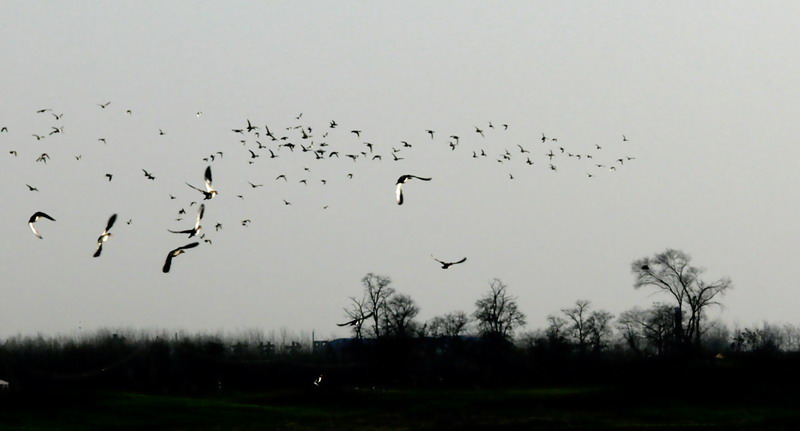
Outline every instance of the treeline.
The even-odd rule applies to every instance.
[[[765,325],[758,329],[737,331],[732,339],[723,331],[715,331],[702,339],[704,343],[700,349],[690,352],[658,350],[663,343],[656,338],[646,339],[635,350],[621,333],[599,342],[595,335],[587,336],[583,345],[575,329],[553,327],[519,334],[513,341],[491,337],[412,334],[404,337],[388,335],[377,338],[347,338],[320,343],[314,348],[310,339],[290,342],[284,345],[252,338],[215,335],[190,335],[170,336],[102,332],[81,339],[32,337],[15,337],[4,340],[0,353],[0,379],[10,382],[8,393],[40,393],[54,390],[91,389],[173,392],[245,391],[278,389],[315,390],[376,389],[398,387],[480,388],[502,386],[518,387],[543,385],[630,384],[653,381],[681,386],[691,382],[726,384],[759,381],[794,381],[800,353],[795,345],[783,344],[800,334],[797,327]]]
[[[338,325],[351,328],[352,338],[321,341],[291,335],[286,330],[268,335],[253,331],[235,336],[102,331],[82,338],[11,337],[0,343],[0,379],[10,382],[7,392],[30,393],[57,388],[117,389],[151,391],[191,391],[254,390],[289,388],[316,391],[362,388],[411,387],[471,387],[582,384],[643,384],[647,382],[679,388],[700,383],[726,385],[772,380],[783,383],[798,381],[794,371],[800,363],[800,326],[763,324],[758,327],[733,329],[706,319],[705,313],[732,285],[728,279],[705,282],[685,253],[671,249],[633,262],[634,288],[662,289],[668,301],[655,303],[648,308],[633,308],[617,315],[594,308],[589,300],[578,300],[549,315],[545,328],[521,332],[527,319],[507,285],[498,279],[492,280],[486,293],[477,299],[472,311],[453,311],[426,321],[417,320],[420,308],[410,296],[395,290],[389,277],[368,273],[362,280],[362,296],[352,296],[344,309],[345,321]]]

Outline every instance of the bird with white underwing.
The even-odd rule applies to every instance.
[[[433,178],[426,178],[408,174],[406,174],[399,177],[396,183],[396,200],[398,205],[402,205],[404,201],[403,192],[403,185],[412,179],[418,179],[424,181],[429,181]]]

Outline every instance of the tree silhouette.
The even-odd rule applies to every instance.
[[[588,322],[590,301],[586,300],[577,300],[574,307],[563,309],[561,310],[567,317],[571,324],[569,328],[571,337],[576,341],[580,352],[586,352],[586,342],[588,335]]]
[[[631,350],[638,354],[649,353],[660,355],[668,351],[679,343],[676,330],[679,320],[675,313],[675,307],[667,304],[655,303],[650,309],[644,310],[636,308],[622,312],[617,320],[617,326],[623,339]]]
[[[386,311],[386,303],[389,297],[393,295],[395,290],[389,286],[391,282],[390,277],[377,275],[369,273],[361,279],[365,289],[366,308],[367,314],[371,313],[372,325],[372,335],[377,338],[381,337],[381,324],[384,319]]]
[[[394,294],[386,301],[383,320],[384,328],[384,334],[402,338],[410,335],[415,330],[416,325],[413,319],[419,312],[419,308],[414,301],[409,295],[401,294]]]
[[[613,334],[611,322],[614,317],[612,313],[602,310],[593,310],[590,314],[587,320],[588,344],[590,348],[593,352],[599,352],[606,348]]]
[[[436,337],[440,336],[455,337],[462,335],[465,331],[470,320],[468,315],[462,311],[455,311],[444,315],[435,317],[428,322],[429,329],[432,336]]]
[[[490,282],[490,290],[482,297],[475,302],[476,308],[473,316],[477,322],[481,335],[490,338],[499,338],[508,339],[513,336],[514,329],[525,324],[525,315],[518,308],[516,298],[510,295],[507,291],[507,285],[503,284],[501,280],[496,278]]]
[[[362,296],[362,298],[358,300],[354,297],[350,297],[351,302],[350,306],[344,309],[346,315],[350,320],[345,324],[340,324],[350,326],[351,326],[355,338],[359,340],[362,339],[362,328],[366,319],[371,316],[367,310],[367,301],[365,296]]]
[[[731,286],[731,279],[724,277],[711,283],[701,280],[700,276],[705,270],[690,265],[691,257],[683,251],[668,249],[663,252],[659,253],[652,257],[645,257],[634,261],[631,266],[635,279],[634,288],[651,287],[664,291],[673,297],[675,301],[675,337],[678,342],[686,346],[692,345],[700,346],[701,325],[705,308],[710,305],[720,304],[713,299],[718,295],[726,292]],[[684,319],[684,312],[688,312],[688,318]]]

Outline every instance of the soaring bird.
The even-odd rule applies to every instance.
[[[29,191],[37,191],[37,192],[39,191],[37,187],[32,186],[28,184],[25,185],[29,188]]]
[[[205,191],[192,185],[187,182],[186,184],[190,187],[201,192],[204,196],[204,200],[209,200],[213,198],[213,197],[219,193],[215,190],[212,184],[212,179],[211,168],[212,167],[208,166],[205,171],[204,175],[205,183],[206,190]]]
[[[52,221],[56,220],[44,212],[38,211],[30,217],[28,223],[35,236],[36,236],[42,240],[42,236],[39,231],[35,228],[34,224],[41,218],[45,218]]]
[[[199,245],[199,242],[194,242],[177,248],[169,252],[167,256],[162,270],[164,273],[168,273],[171,267],[172,259],[177,256],[184,253],[186,249],[193,248]]]
[[[337,323],[337,326],[341,327],[348,326],[354,326],[359,323],[359,322],[367,319],[373,316],[374,312],[371,312],[367,314],[356,318],[347,322],[341,323]]]
[[[153,175],[144,169],[142,169],[143,172],[145,177],[148,179],[153,180],[155,179],[154,175]]]
[[[179,231],[167,230],[172,233],[184,234],[188,234],[190,238],[196,235],[201,228],[202,228],[201,223],[202,218],[204,213],[204,204],[200,204],[197,215],[195,224],[193,228],[191,229]]]
[[[405,183],[414,178],[424,181],[429,181],[433,178],[425,178],[413,175],[406,174],[399,177],[396,183],[396,198],[398,205],[403,205],[403,192],[402,188]]]
[[[441,269],[447,269],[451,266],[457,264],[463,263],[468,259],[465,257],[458,261],[454,262],[445,262],[438,259],[432,256],[434,260],[441,264],[442,265]]]
[[[98,106],[99,106],[103,109],[107,108],[108,104],[109,106],[111,102],[109,102],[111,101],[107,102],[103,104],[98,104]]]
[[[97,239],[97,248],[93,256],[98,257],[100,256],[102,251],[103,243],[107,241],[112,234],[108,231],[113,227],[117,217],[117,213],[111,215],[103,232]]]

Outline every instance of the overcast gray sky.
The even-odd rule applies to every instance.
[[[391,276],[395,288],[418,301],[421,321],[456,309],[471,312],[493,277],[505,281],[528,317],[528,330],[545,326],[545,317],[581,298],[614,313],[668,298],[632,288],[631,261],[673,247],[688,252],[710,280],[729,275],[735,284],[717,315],[730,324],[797,321],[796,267],[798,158],[800,7],[796,2],[564,2],[412,2],[93,2],[7,1],[2,3],[0,109],[0,176],[3,182],[0,336],[38,333],[59,334],[105,327],[207,331],[269,330],[316,331],[319,337],[348,335],[336,326],[350,296],[361,296],[361,278],[368,272]],[[203,231],[211,241],[176,258],[168,275],[160,271],[167,252],[190,241],[166,230],[190,228],[201,195],[184,184],[203,185],[203,170],[210,164],[219,196],[206,203]],[[402,207],[394,202],[394,183],[402,173],[433,177],[432,182],[408,182]],[[94,259],[95,241],[112,212],[120,215],[101,257]],[[41,210],[58,220],[37,222],[43,241],[33,236],[26,219]],[[343,156],[319,160],[299,147],[311,144]],[[260,136],[231,132],[248,121],[262,128]],[[444,272],[430,256],[446,260],[469,259]],[[262,134],[264,125],[287,141],[273,142]],[[363,151],[382,160],[343,157]],[[225,156],[208,162],[202,160],[218,150]],[[312,127],[305,140],[295,126]],[[46,164],[34,161],[44,152],[51,156]],[[280,156],[272,159],[256,140]],[[151,171],[157,179],[147,180],[140,169]],[[297,144],[294,153],[278,143]],[[450,134],[460,138],[452,151]],[[181,207],[188,215],[176,222]]]

